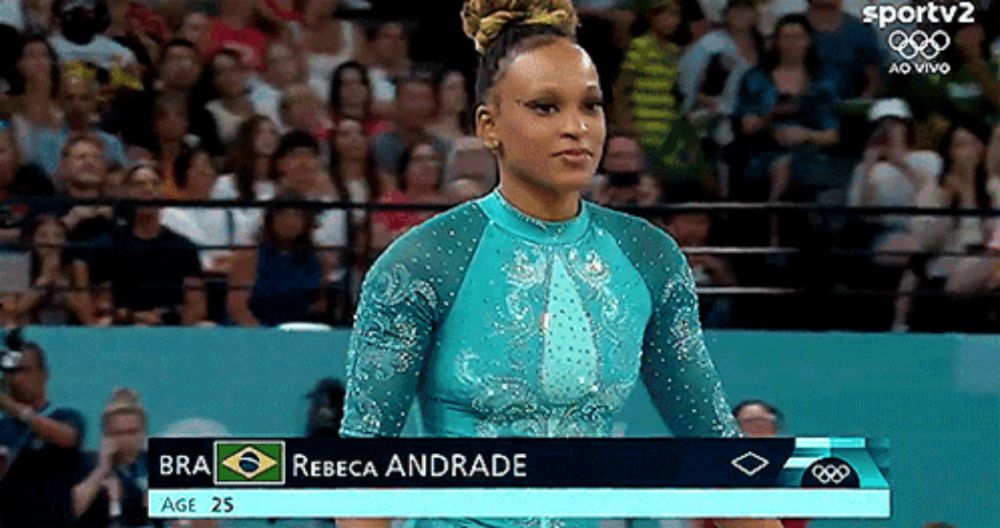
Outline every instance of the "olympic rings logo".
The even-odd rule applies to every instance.
[[[851,474],[851,468],[845,464],[834,464],[824,465],[818,464],[811,467],[811,473],[820,483],[825,485],[831,483],[835,485],[839,484]]]
[[[932,60],[939,56],[951,43],[951,37],[943,30],[937,30],[929,34],[922,30],[917,30],[910,34],[903,30],[898,29],[889,34],[887,41],[888,46],[906,60],[912,60],[919,55],[927,60]]]

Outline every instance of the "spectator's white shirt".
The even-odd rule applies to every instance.
[[[50,38],[50,43],[53,47],[61,62],[70,62],[81,61],[91,63],[108,70],[115,66],[123,67],[137,63],[133,52],[124,46],[105,36],[98,35],[89,43],[85,45],[80,45],[69,41],[60,34],[56,34]]]
[[[232,144],[236,139],[240,126],[247,118],[234,113],[227,109],[221,100],[215,99],[206,104],[205,107],[213,117],[216,125],[219,137],[224,144]],[[255,106],[255,112],[257,111]]]
[[[317,219],[317,227],[313,234],[313,238],[314,242],[317,247],[343,248],[347,246],[347,239],[348,223],[346,210],[340,209],[330,209],[323,212]],[[329,197],[323,197],[318,201],[334,201],[334,199]]]
[[[995,223],[989,219],[970,216],[961,216],[957,222],[952,216],[917,216],[912,219],[912,231],[924,250],[936,250],[950,252],[965,252],[969,246],[984,245],[984,229],[983,222],[988,222],[995,228]],[[917,202],[918,207],[937,208],[951,207],[946,193],[934,179],[919,192]],[[960,262],[971,257],[960,257],[945,256],[935,258],[927,264],[927,273],[930,277],[947,278]]]
[[[724,13],[727,2],[726,0],[696,0],[705,18],[705,19],[715,24],[720,24],[724,23]]]
[[[13,27],[19,31],[23,31],[24,27],[24,17],[21,5],[21,0],[0,0],[0,24],[4,24]]]
[[[181,208],[173,207],[162,210],[161,224],[185,236],[198,246],[229,246],[247,244],[246,240],[252,237],[246,217],[236,210],[217,208]],[[199,250],[199,255],[203,269],[209,269],[214,258],[228,255],[231,250],[221,249]]]
[[[991,202],[995,207],[1000,206],[1000,173],[996,174],[992,174],[987,177],[987,182],[986,186],[987,194],[991,197]]]
[[[719,97],[720,111],[727,115],[731,114],[735,105],[742,77],[752,66],[741,54],[738,47],[729,32],[722,30],[715,30],[704,35],[696,41],[684,52],[679,60],[679,71],[678,86],[684,98],[682,107],[686,112],[694,109],[702,76],[716,53],[726,57],[734,64],[727,81],[725,88]]]
[[[281,122],[280,108],[283,92],[270,84],[260,79],[252,81],[250,97],[256,112],[271,119],[276,124]]]
[[[328,101],[330,90],[330,80],[333,73],[339,65],[354,59],[356,54],[355,45],[355,27],[353,23],[346,21],[340,21],[341,47],[337,54],[330,54],[314,52],[306,52],[306,60],[308,71],[308,84],[323,101]],[[305,32],[300,23],[294,22],[288,26],[294,40],[301,44],[305,36]]]
[[[248,245],[256,243],[263,216],[263,209],[257,208],[232,208],[233,215],[240,217],[237,223],[241,228],[236,232],[235,241],[236,245]],[[239,200],[239,194],[233,174],[227,174],[218,177],[210,194],[212,200]],[[254,185],[254,200],[265,201],[273,199],[276,192],[274,184],[268,181],[256,181]]]
[[[871,168],[874,185],[874,191],[868,203],[862,204],[861,199],[862,190],[865,180],[862,163],[856,166],[848,190],[847,202],[851,206],[866,206],[907,207],[916,205],[920,191],[933,182],[942,169],[943,163],[939,155],[931,151],[913,151],[906,154],[905,161],[917,176],[920,184],[916,185],[897,168],[888,162],[878,162]],[[885,216],[879,222],[888,227],[906,228],[911,217]]]
[[[346,211],[342,209],[328,209],[318,216],[316,221],[317,227],[313,234],[313,242],[318,247],[346,248],[348,237],[348,224]],[[242,229],[237,232],[236,243],[240,245],[246,245],[255,243],[263,221],[263,209],[241,208],[233,210],[236,214],[243,217],[239,221]],[[211,193],[213,199],[227,200],[236,199],[238,195],[233,175],[223,175],[218,178]],[[276,190],[273,183],[259,181],[254,184],[257,200],[271,200],[275,195]],[[317,198],[318,201],[337,201],[335,197],[324,197]]]
[[[395,84],[389,74],[384,68],[377,66],[371,66],[368,71],[371,87],[372,96],[374,102],[385,104],[390,104],[395,100],[396,92]]]
[[[232,174],[225,174],[217,178],[210,195],[213,200],[234,200],[239,199],[239,193],[236,184],[235,176]],[[273,198],[276,192],[274,184],[269,181],[255,181],[253,187],[256,200],[269,200]]]
[[[996,61],[1000,61],[1000,37],[996,38],[990,48],[992,57]]]

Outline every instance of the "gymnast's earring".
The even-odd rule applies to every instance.
[[[497,140],[493,139],[489,139],[484,141],[485,148],[493,154],[499,156],[502,150],[502,144]]]

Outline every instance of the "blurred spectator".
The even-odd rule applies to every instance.
[[[648,149],[659,148],[671,130],[671,126],[679,117],[675,96],[679,72],[677,63],[681,53],[680,48],[670,40],[681,23],[680,5],[677,0],[653,0],[646,16],[649,26],[649,32],[633,40],[626,54],[625,60],[615,86],[613,102],[613,116],[618,125],[637,133],[642,145]]]
[[[34,137],[34,129],[39,128],[56,129],[61,123],[62,116],[59,110],[58,100],[61,83],[61,72],[56,54],[46,38],[41,35],[29,35],[23,39],[17,53],[16,72],[12,80],[10,93],[16,97],[15,104],[19,111],[12,118],[18,137],[18,143],[22,150],[29,153],[35,150],[30,142]]]
[[[161,225],[161,210],[157,206],[136,205],[130,225],[116,228],[111,241],[113,251],[112,266],[112,282],[117,322],[127,324],[152,325],[175,324],[193,325],[204,319],[206,310],[204,294],[201,283],[201,267],[196,247],[191,241]],[[124,181],[128,197],[134,200],[163,200],[164,182],[156,170],[148,166],[141,165],[129,170]]]
[[[59,169],[59,179],[65,184],[65,196],[72,200],[95,199],[105,197],[107,188],[107,171],[103,153],[103,143],[95,136],[85,134],[71,137],[63,148],[62,159]],[[110,207],[97,205],[75,205],[71,203],[60,219],[69,230],[68,237],[69,242],[90,244],[100,237],[109,235],[114,226],[113,213]],[[96,247],[80,250],[75,257],[86,259],[94,282],[104,282],[106,267],[91,258],[98,258],[97,253],[92,252]]]
[[[74,265],[74,282],[92,285],[90,292],[96,325],[110,325],[113,306],[110,289],[111,269],[111,236],[116,224],[111,206],[75,204],[71,202],[60,211],[62,222],[68,227],[67,240],[71,246],[66,250],[72,260],[81,262]],[[95,199],[109,196],[111,189],[103,154],[103,143],[94,135],[71,136],[64,149],[58,178],[66,183],[65,196],[71,200]]]
[[[302,0],[303,15],[300,23],[293,23],[291,27],[293,36],[305,54],[308,68],[308,83],[315,93],[323,100],[329,100],[330,79],[332,74],[337,67],[350,60],[368,61],[364,31],[348,21],[340,20],[335,17],[338,0]]]
[[[180,519],[171,521],[167,526],[170,528],[224,528],[224,526],[220,524],[220,520],[210,519]]]
[[[337,122],[335,131],[332,136],[330,174],[334,190],[341,199],[360,204],[371,203],[383,194],[386,186],[377,170],[373,152],[370,147],[370,141],[363,131],[361,123],[355,120],[345,118]],[[372,227],[368,210],[359,208],[350,211],[349,255],[351,260],[347,263],[353,272],[349,283],[343,285],[347,290],[349,299],[353,300],[360,287],[360,282],[375,256],[369,253],[372,237]],[[335,304],[335,308],[350,313],[350,307]]]
[[[461,203],[479,198],[490,192],[483,184],[482,179],[478,177],[461,176],[447,182],[443,187],[442,191],[449,203]]]
[[[816,51],[823,66],[827,71],[828,78],[835,84],[837,96],[842,99],[861,97],[866,98],[874,97],[881,85],[881,65],[880,48],[873,29],[856,18],[842,11],[842,0],[809,0],[809,8],[806,15],[814,31],[812,38]]]
[[[426,141],[418,141],[410,148],[404,151],[399,166],[398,188],[389,191],[377,201],[382,204],[443,204],[449,202],[448,197],[441,192],[442,174],[442,165],[441,156],[433,143]],[[379,252],[383,250],[395,239],[413,227],[433,216],[434,212],[417,210],[377,211],[372,214],[373,234],[373,248]]]
[[[308,211],[280,202],[304,200],[304,196],[292,192],[280,194],[276,199],[275,206],[268,209],[264,216],[257,249],[238,252],[231,275],[227,303],[230,317],[239,326],[272,326],[288,322],[317,320],[323,308],[322,284],[323,280],[323,267],[314,247],[311,234],[315,227],[314,215]]]
[[[450,147],[446,141],[430,133],[427,129],[438,110],[437,90],[432,78],[427,75],[415,73],[398,81],[394,115],[395,129],[375,137],[373,147],[380,170],[394,174],[401,165],[400,161],[407,149],[411,148],[418,142],[430,142],[438,152],[439,159],[445,157]]]
[[[184,15],[180,27],[175,36],[176,39],[183,39],[201,48],[205,40],[210,22],[208,15],[201,11],[192,11]]]
[[[259,0],[257,8],[259,13],[272,24],[278,27],[284,26],[287,22],[297,22],[302,20],[302,4],[301,0]]]
[[[109,0],[109,25],[104,34],[133,52],[137,60],[139,78],[112,78],[112,85],[141,91],[153,77],[155,70],[155,58],[160,54],[160,47],[169,39],[169,30],[163,17],[150,6],[131,0]]]
[[[63,75],[61,82],[60,103],[64,116],[64,125],[55,129],[37,129],[31,141],[32,149],[29,160],[39,166],[49,175],[55,175],[59,165],[61,152],[71,134],[96,134],[104,144],[103,151],[107,161],[124,167],[128,164],[122,144],[117,137],[96,128],[93,124],[97,117],[97,84],[92,71],[82,69],[70,74]],[[57,181],[57,186],[63,186],[64,182]]]
[[[591,198],[597,203],[611,207],[656,205],[660,198],[660,192],[654,179],[644,172],[646,165],[642,148],[637,139],[628,133],[609,133],[604,159],[599,172],[595,177],[594,188]]]
[[[985,157],[985,164],[988,177],[987,182],[987,191],[990,195],[993,203],[1000,204],[1000,121],[994,125]]]
[[[917,206],[959,209],[988,209],[996,206],[987,189],[985,154],[990,131],[975,119],[966,119],[952,125],[938,152],[944,161],[942,170],[936,181],[932,181],[922,189],[917,198]],[[983,301],[954,299],[936,297],[913,299],[903,296],[897,303],[894,326],[898,329],[909,327],[922,330],[939,331],[944,329],[974,331],[983,330]],[[992,218],[971,216],[913,217],[912,223],[913,234],[923,250],[973,253],[989,246],[995,224]],[[982,264],[978,257],[941,256],[915,262],[915,271],[904,273],[899,290],[902,295],[911,292],[915,287],[952,293],[971,293],[982,290],[983,282],[976,274],[969,272]]]
[[[774,406],[762,400],[754,399],[752,400],[744,400],[734,407],[733,414],[737,421],[744,436],[751,438],[772,438],[782,432],[784,418],[782,412]]]
[[[51,38],[51,42],[62,64],[78,61],[98,67],[114,76],[124,74],[138,77],[137,63],[135,55],[131,50],[103,34],[110,24],[110,15],[106,0],[54,0],[53,9],[59,22],[59,31]]]
[[[20,151],[10,121],[0,119],[0,201],[21,197],[53,195],[54,188],[50,180],[35,166],[22,164]],[[23,223],[30,215],[30,208],[26,205],[15,204],[0,205],[0,245],[11,244],[19,240]]]
[[[21,340],[19,331],[6,334],[6,349],[19,353],[20,358],[12,368],[4,368],[0,391],[0,410],[5,416],[0,419],[0,485],[0,525],[7,527],[34,526],[70,526],[73,518],[69,497],[73,481],[72,469],[78,462],[86,428],[83,415],[75,409],[58,406],[49,400],[47,392],[48,370],[44,351],[38,344]]]
[[[339,199],[331,178],[324,169],[320,154],[319,145],[311,135],[298,131],[293,131],[283,136],[273,157],[274,178],[278,183],[282,192],[289,191],[313,201],[325,202]],[[320,249],[324,267],[331,276],[331,283],[339,279],[342,271],[340,253],[347,247],[348,225],[347,213],[342,209],[333,208],[323,211],[317,218],[313,241]]]
[[[719,29],[709,32],[692,44],[680,58],[678,84],[683,97],[683,109],[692,121],[696,123],[720,145],[726,145],[733,139],[729,118],[734,109],[742,77],[749,69],[758,64],[764,52],[763,39],[756,29],[757,17],[753,0],[732,0],[726,6],[724,13],[724,25]]]
[[[453,181],[466,180],[470,182],[459,185],[470,191],[482,189],[482,195],[494,188],[498,181],[498,171],[496,160],[478,137],[472,136],[466,136],[456,140],[447,156],[444,169],[445,188],[450,188]]]
[[[259,71],[263,71],[263,60],[269,40],[268,36],[253,25],[256,0],[221,0],[219,4],[220,8],[219,16],[210,21],[205,38],[200,43],[202,47],[203,56],[206,60],[215,56],[221,49],[231,49],[237,52],[241,58],[243,63],[251,68]]]
[[[618,76],[622,59],[632,37],[630,29],[637,20],[637,14],[630,0],[576,0],[575,4],[580,18],[580,26],[577,33],[579,44],[588,51],[601,75],[601,84],[602,92],[609,95],[613,93],[613,83]]]
[[[876,102],[869,110],[868,118],[874,128],[864,152],[864,159],[856,166],[848,191],[848,205],[863,207],[894,206],[901,207],[916,206],[918,194],[941,172],[942,160],[935,152],[918,150],[914,147],[914,126],[909,105],[901,99],[884,99]],[[920,246],[909,231],[910,217],[883,216],[871,219],[877,229],[872,233],[869,247],[875,251],[918,251]],[[877,256],[876,261],[883,265],[898,262],[898,258]]]
[[[339,198],[346,199],[356,203],[369,203],[383,195],[383,183],[376,170],[376,165],[369,138],[364,133],[362,125],[358,120],[343,118],[336,125],[336,129],[332,136],[330,175]],[[356,209],[351,215],[356,224],[363,222],[367,215],[366,210]]]
[[[439,103],[437,116],[427,129],[430,133],[445,140],[454,141],[461,137],[471,134],[471,113],[469,112],[470,98],[464,75],[460,71],[450,70],[444,74],[438,86],[438,99]]]
[[[782,433],[784,418],[783,413],[775,406],[759,399],[743,400],[733,408],[733,414],[744,437],[751,438],[773,438]],[[802,519],[780,519],[783,528],[807,528],[810,520]],[[711,520],[701,520],[698,528],[717,528],[715,522]]]
[[[664,226],[681,248],[700,248],[712,246],[713,222],[711,215],[704,212],[686,212],[672,215]],[[695,283],[699,288],[736,286],[737,279],[729,260],[723,256],[701,253],[687,254],[687,257]],[[708,328],[724,328],[732,325],[735,305],[732,298],[727,296],[703,295],[699,297],[700,315],[703,325]]]
[[[987,188],[987,173],[985,163],[985,150],[989,137],[989,130],[975,122],[965,121],[954,125],[943,143],[940,152],[944,165],[937,181],[932,181],[922,189],[917,202],[922,207],[962,208],[990,208],[994,205]],[[926,249],[936,248],[959,251],[969,247],[984,246],[986,233],[992,234],[992,219],[972,216],[959,219],[944,217],[919,217],[914,219],[914,232]],[[929,277],[947,277],[956,263],[953,257],[942,257],[931,262],[928,267]]]
[[[335,122],[340,118],[347,118],[360,122],[363,127],[363,131],[366,136],[373,137],[391,130],[392,126],[391,122],[375,115],[372,111],[372,93],[367,71],[363,65],[354,61],[349,61],[342,64],[333,72],[330,82],[330,109],[331,119]]]
[[[30,234],[31,250],[31,270],[32,290],[18,296],[16,303],[16,315],[21,323],[59,326],[72,325],[91,325],[95,323],[94,311],[88,290],[86,266],[82,263],[72,263],[65,249],[67,233],[67,227],[55,216],[43,215],[36,219]]]
[[[0,24],[13,28],[20,32],[24,30],[24,16],[21,1],[15,2],[0,2]]]
[[[979,12],[977,21],[972,24],[957,24],[949,28],[952,33],[952,45],[944,51],[947,62],[953,67],[948,75],[935,75],[930,78],[932,92],[926,95],[934,97],[926,101],[947,118],[957,113],[976,117],[990,124],[1000,121],[1000,61],[991,59],[982,19],[983,12]]]
[[[253,102],[253,106],[259,113],[268,117],[275,122],[279,122],[281,101],[285,89],[304,81],[304,70],[300,59],[293,48],[281,41],[272,41],[267,48],[265,60],[265,70],[262,77],[251,81],[252,86],[250,97]]]
[[[198,140],[200,146],[208,150],[215,156],[222,156],[224,152],[212,115],[205,109],[202,96],[195,96],[195,89],[203,70],[198,50],[192,42],[184,39],[174,39],[164,44],[159,63],[159,75],[154,89],[140,92],[122,91],[116,95],[104,117],[104,126],[107,130],[121,134],[126,142],[153,151],[157,149],[158,140],[154,128],[149,126],[153,119],[156,100],[166,95],[175,101],[182,100],[187,112],[188,132]]]
[[[148,454],[145,446],[147,439],[147,415],[136,391],[126,388],[117,388],[113,393],[102,414],[102,436],[99,451],[86,457],[77,470],[79,482],[72,489],[72,507],[78,526],[104,527],[109,525],[135,527],[151,525],[147,514],[148,501]]]
[[[236,143],[230,151],[228,168],[233,173],[220,175],[217,179],[210,195],[213,200],[233,200],[242,202],[271,200],[275,195],[277,182],[273,180],[272,159],[278,147],[279,136],[277,126],[268,117],[256,116],[241,124]],[[234,243],[240,245],[252,244],[261,223],[264,210],[260,208],[234,208],[229,210],[236,228]]]
[[[24,33],[30,33],[47,34],[51,32],[55,26],[52,0],[25,0],[20,2],[22,11],[24,28]]]
[[[285,132],[296,131],[308,134],[318,139],[325,140],[329,133],[332,125],[322,101],[308,85],[298,84],[286,89],[281,104],[281,119]]]
[[[223,208],[172,207],[162,210],[162,225],[183,236],[199,246],[218,246],[233,245],[236,241],[249,239],[250,226],[242,225],[243,217]],[[209,200],[217,178],[217,173],[207,152],[199,149],[185,148],[174,161],[174,173],[177,179],[180,199],[196,201]],[[216,248],[200,250],[201,265],[204,272],[212,274],[228,274],[231,261],[231,251],[224,249]]]
[[[211,193],[211,198],[219,200],[240,200],[244,201],[265,200],[272,198],[275,193],[275,183],[271,178],[271,160],[278,146],[279,135],[277,125],[266,116],[256,116],[243,122],[238,132],[236,141],[230,151],[228,167],[232,170],[232,174],[224,174],[217,179]]]
[[[205,107],[211,114],[215,122],[215,127],[223,144],[227,146],[234,142],[240,123],[255,115],[254,104],[250,96],[249,73],[239,54],[230,49],[222,49],[211,58],[205,74],[214,90],[215,98],[207,103]]]
[[[391,116],[395,107],[394,103],[397,99],[397,88],[402,78],[406,77],[412,66],[410,59],[408,35],[401,22],[387,21],[377,26],[370,34],[371,48],[371,64],[368,70],[373,100],[372,107],[375,114],[386,116]]]
[[[343,406],[346,393],[343,383],[333,378],[323,378],[317,382],[315,387],[308,395],[310,403],[306,427],[306,438],[336,438],[340,436],[340,428],[343,416]]]
[[[178,184],[173,169],[175,159],[183,149],[189,146],[190,136],[190,125],[188,104],[188,99],[178,93],[164,93],[157,98],[153,104],[152,125],[155,141],[152,153],[156,161],[157,168],[163,179],[163,194],[165,198],[174,199],[179,197]]]
[[[745,142],[743,146],[748,159],[742,169],[742,184],[750,197],[760,199],[763,188],[771,200],[781,199],[792,182],[803,187],[834,186],[841,184],[824,164],[821,148],[836,144],[839,139],[839,122],[835,113],[837,101],[834,85],[821,75],[821,66],[812,41],[812,31],[807,19],[801,15],[788,15],[778,22],[771,47],[762,59],[761,65],[748,71],[742,80],[734,115]]]

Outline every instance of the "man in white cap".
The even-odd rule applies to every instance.
[[[913,150],[913,120],[909,106],[903,99],[880,99],[870,107],[868,114],[872,132],[865,148],[863,160],[855,168],[848,192],[848,204],[852,206],[915,206],[919,191],[941,172],[942,161],[936,152]],[[878,219],[878,230],[872,241],[872,249],[876,251],[916,251],[919,247],[909,234],[909,218],[900,216],[888,216]],[[882,264],[899,264],[896,259],[875,259]]]

